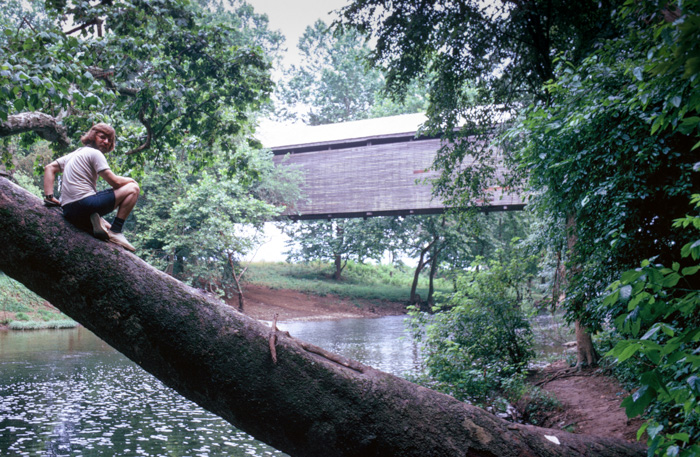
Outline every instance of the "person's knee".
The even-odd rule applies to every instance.
[[[133,196],[137,198],[140,194],[140,188],[138,184],[134,182],[128,184],[128,193]]]

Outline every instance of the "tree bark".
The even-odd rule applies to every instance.
[[[588,330],[581,322],[580,318],[575,319],[575,329],[577,344],[577,363],[576,367],[580,370],[584,364],[591,366],[596,365],[598,361],[598,355],[594,348],[591,335]],[[576,217],[572,214],[567,215],[567,222],[566,226],[567,232],[567,246],[571,260],[577,258],[574,254],[576,247],[577,240],[576,229]],[[579,265],[575,265],[567,271],[566,280],[567,286],[571,283],[568,277],[577,273],[581,270]],[[577,314],[583,306],[580,302],[573,305]]]
[[[294,339],[201,294],[194,289],[153,268],[134,255],[114,245],[100,241],[66,223],[57,208],[45,209],[39,199],[0,177],[0,269],[46,299],[176,391],[262,441],[293,456],[501,456],[642,456],[644,446],[615,439],[580,435],[506,422],[480,409]]]
[[[436,238],[424,248],[421,248],[418,263],[414,272],[414,276],[411,288],[409,299],[409,303],[413,305],[417,304],[422,307],[422,303],[416,303],[420,301],[416,293],[420,274],[424,268],[427,264],[429,260],[425,260],[425,256],[429,251],[437,240]]]
[[[599,360],[599,356],[593,344],[591,335],[578,319],[575,322],[575,330],[577,346],[577,368],[580,368],[585,365],[589,366],[593,366],[597,364]]]
[[[66,129],[57,118],[48,115],[40,112],[27,112],[9,116],[5,122],[0,122],[0,137],[15,135],[26,132],[33,131],[42,138],[51,142],[57,142],[61,147],[66,148],[70,146],[71,142],[67,135]]]

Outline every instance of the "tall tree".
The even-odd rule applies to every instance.
[[[373,61],[386,69],[388,88],[401,94],[414,78],[431,73],[428,130],[437,133],[443,132],[445,141],[432,166],[442,174],[434,183],[435,192],[454,207],[471,207],[488,198],[488,189],[510,183],[500,182],[496,172],[500,162],[510,163],[509,148],[503,148],[502,153],[494,154],[492,138],[508,126],[512,117],[533,101],[547,102],[549,95],[544,83],[554,78],[554,60],[559,53],[576,63],[593,51],[597,42],[602,38],[619,34],[620,30],[610,18],[617,2],[568,2],[563,0],[524,2],[504,0],[486,5],[479,1],[451,2],[438,0],[417,4],[408,0],[395,2],[387,8],[378,0],[357,0],[343,10],[343,23],[374,34],[378,43],[371,57]]]
[[[576,61],[587,54],[601,35],[608,35],[614,31],[609,18],[615,4],[590,0],[572,3],[564,0],[524,2],[507,0],[487,3],[473,0],[458,2],[438,0],[417,3],[409,0],[401,0],[388,4],[378,0],[357,0],[343,10],[342,27],[352,26],[376,38],[376,45],[370,56],[372,63],[384,69],[388,90],[402,95],[416,78],[427,77],[429,98],[429,129],[444,134],[447,141],[435,160],[434,168],[443,173],[436,183],[436,192],[459,208],[472,206],[485,197],[484,190],[494,184],[496,164],[489,144],[493,129],[533,99],[545,99],[544,83],[553,77],[553,60],[558,53],[565,52]],[[471,167],[462,166],[467,154],[476,160]]]
[[[368,65],[366,59],[371,51],[364,35],[353,29],[333,31],[323,20],[318,20],[312,26],[308,26],[297,44],[303,58],[302,64],[292,66],[285,71],[285,76],[279,86],[277,96],[281,105],[280,110],[281,117],[296,119],[300,110],[302,122],[312,125],[319,125],[391,115],[424,111],[426,101],[424,87],[416,83],[411,87],[410,96],[404,98],[403,103],[398,103],[385,95],[385,82],[382,72],[376,68]]]

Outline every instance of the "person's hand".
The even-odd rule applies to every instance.
[[[44,199],[44,205],[48,207],[55,207],[60,206],[60,202],[52,195],[51,195],[46,196],[45,194]]]

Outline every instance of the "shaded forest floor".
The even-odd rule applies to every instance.
[[[548,414],[542,426],[557,429],[562,429],[575,433],[621,438],[630,441],[636,441],[636,433],[644,421],[638,418],[631,420],[627,418],[624,408],[620,407],[620,403],[628,394],[615,379],[604,375],[599,369],[593,368],[584,369],[579,372],[571,369],[565,361],[561,360],[548,365],[532,377],[531,381],[554,396],[560,404],[559,408]]]
[[[547,366],[533,375],[532,382],[555,396],[561,406],[547,415],[542,426],[555,429],[561,429],[576,433],[615,437],[633,441],[642,422],[638,419],[629,421],[619,403],[627,395],[617,381],[594,369],[585,369],[580,372],[572,372],[565,361],[558,361]],[[331,295],[321,296],[286,289],[270,289],[262,286],[248,285],[245,290],[244,313],[259,320],[272,321],[277,313],[279,321],[304,321],[400,315],[405,312],[404,303],[343,298]],[[232,307],[238,308],[238,299],[228,301]]]

